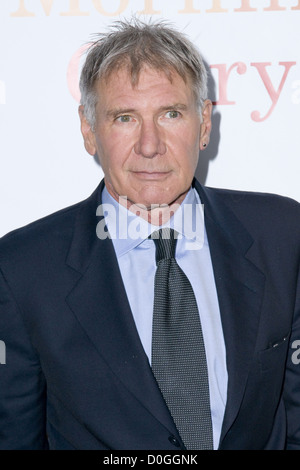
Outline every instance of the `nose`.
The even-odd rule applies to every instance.
[[[144,122],[141,125],[139,134],[138,139],[134,147],[135,153],[142,156],[146,158],[152,158],[158,155],[163,155],[166,151],[166,146],[164,142],[162,129],[161,131],[158,126],[154,121]]]

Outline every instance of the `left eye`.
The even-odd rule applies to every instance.
[[[127,115],[124,115],[120,116],[116,119],[123,123],[126,123],[131,121],[131,116]]]
[[[166,117],[172,119],[178,118],[179,116],[179,112],[175,110],[171,110],[173,111],[169,111],[166,113]]]

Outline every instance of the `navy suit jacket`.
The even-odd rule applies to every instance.
[[[6,364],[0,365],[0,449],[48,449],[181,450],[184,446],[158,388],[139,338],[129,305],[111,239],[99,240],[96,235],[96,210],[101,201],[102,183],[88,199],[4,236],[0,242],[0,338],[6,345]],[[228,374],[228,393],[219,449],[300,449],[300,294],[299,278],[300,238],[300,205],[293,200],[279,196],[202,187],[193,181],[204,205],[205,221],[211,253],[225,342]]]

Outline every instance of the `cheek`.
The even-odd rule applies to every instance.
[[[198,162],[199,154],[199,142],[200,138],[199,133],[187,132],[183,133],[179,133],[172,139],[170,139],[170,143],[169,147],[171,156],[173,155],[177,165],[183,172],[194,172]]]
[[[109,138],[102,137],[100,136],[97,140],[97,152],[100,164],[101,164],[102,168],[105,173],[110,170],[114,171],[122,166],[122,153],[120,150],[120,146],[113,137]]]
[[[97,136],[97,146],[102,155],[107,159],[113,160],[117,159],[124,160],[128,157],[133,147],[133,136],[129,133],[114,131],[116,132],[110,131]]]

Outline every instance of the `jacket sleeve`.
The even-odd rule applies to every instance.
[[[296,295],[295,312],[288,356],[287,363],[286,375],[284,393],[284,398],[287,416],[287,444],[286,446],[287,450],[300,450],[300,271],[298,274],[298,285]]]
[[[1,344],[0,385],[0,450],[39,450],[48,448],[45,426],[46,426],[46,391],[45,380],[35,351],[31,344],[17,305],[1,271],[0,272],[0,338]]]

